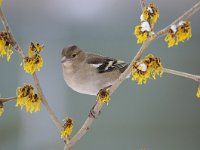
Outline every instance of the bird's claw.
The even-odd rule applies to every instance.
[[[101,113],[101,111],[97,112],[94,110],[94,109],[97,103],[95,103],[95,106],[94,104],[88,115],[88,117],[96,119],[98,115],[99,116]],[[106,91],[113,85],[110,85],[100,90],[101,92],[101,90]]]

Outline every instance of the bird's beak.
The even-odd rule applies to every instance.
[[[66,55],[65,57],[64,55],[61,59],[61,63],[65,63],[63,62],[67,61]]]

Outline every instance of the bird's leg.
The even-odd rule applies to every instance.
[[[96,102],[91,109],[88,116],[91,118],[95,118],[96,120],[97,116],[98,116],[102,113],[101,112],[100,110],[97,115],[97,112],[94,111],[94,109],[98,101],[96,101]],[[100,90],[101,91],[106,91],[113,85],[110,85]],[[97,96],[99,94],[98,92]]]

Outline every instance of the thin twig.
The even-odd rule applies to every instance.
[[[52,109],[49,105],[44,95],[41,87],[37,76],[35,72],[33,75],[33,79],[35,83],[35,85],[39,95],[40,95],[41,99],[41,101],[43,104],[46,111],[48,112],[49,116],[53,122],[60,131],[61,133],[63,130],[62,123],[61,123],[56,115]],[[68,142],[69,144],[69,140],[70,139],[66,138],[66,142],[67,142],[65,145],[66,148],[68,148],[67,144]],[[66,149],[68,150],[70,149]]]
[[[0,17],[5,30],[7,31],[5,32],[8,32],[10,36],[12,42],[10,43],[14,49],[18,52],[21,57],[24,58],[25,56],[22,49],[21,48],[17,43],[16,38],[15,40],[14,36],[11,31],[9,25],[5,16],[2,10],[2,8],[0,8]]]
[[[140,0],[141,9],[143,10],[145,6],[145,4],[144,0]]]
[[[35,72],[33,75],[33,79],[35,83],[36,88],[40,97],[41,97],[41,101],[43,104],[45,109],[48,113],[51,119],[59,130],[62,132],[63,130],[62,125],[58,118],[57,117],[54,112],[49,105],[44,95],[42,90],[37,76]]]
[[[188,19],[189,17],[193,15],[198,11],[200,10],[200,1],[197,3],[191,8],[182,15],[168,26],[158,32],[154,35],[153,34],[153,39],[155,39],[164,35],[167,33],[171,26],[172,25],[176,24],[181,21],[184,20]]]
[[[16,96],[14,97],[4,98],[0,98],[0,101],[3,103],[12,102],[10,101],[14,101],[18,98]]]
[[[70,146],[66,143],[64,147],[64,150],[72,150],[72,147],[68,147]]]
[[[88,116],[81,128],[80,130],[79,128],[79,130],[69,142],[69,147],[71,147],[76,144],[76,142],[82,138],[82,136],[84,136],[90,128],[90,127],[94,121],[96,119],[89,117]],[[99,102],[101,101],[98,101],[95,106],[93,110],[93,111],[94,114],[98,114],[99,112],[103,106],[104,105]]]
[[[110,90],[112,94],[118,87],[126,78],[130,73],[131,71],[131,67],[133,66],[134,62],[138,60],[142,55],[142,54],[144,51],[149,45],[152,41],[165,34],[168,30],[168,28],[164,28],[154,35],[151,39],[149,38],[143,43],[140,49],[136,55],[135,56],[128,68],[124,71],[125,72],[121,74],[121,75],[112,86]],[[183,19],[186,19],[191,16],[199,10],[200,10],[200,2],[199,2],[196,4],[186,12],[173,22],[174,23],[178,22]]]
[[[39,94],[41,98],[41,102],[42,102],[45,109],[53,122],[59,130],[61,133],[63,130],[62,125],[55,113],[49,105],[44,95],[40,85],[39,82],[38,78],[36,74],[35,72],[32,77],[35,83],[36,89],[37,87],[38,94]],[[3,24],[4,28],[10,35],[12,41],[12,45],[13,47],[19,54],[22,58],[22,60],[25,56],[22,49],[20,47],[13,35],[10,28],[6,18],[1,8],[0,9],[0,17]]]
[[[200,76],[187,73],[183,72],[170,69],[164,68],[163,67],[163,71],[166,73],[167,73],[179,76],[187,78],[194,80],[198,82],[200,82]]]
[[[163,35],[166,34],[170,27],[171,26],[167,26],[167,27],[161,30],[155,34],[154,34],[152,38],[148,38],[142,45],[140,49],[137,53],[128,67],[120,76],[115,82],[110,89],[111,95],[119,86],[126,78],[130,73],[131,71],[132,66],[134,63],[136,61],[141,58],[142,55],[146,48],[148,48],[149,44],[154,40]],[[76,144],[77,141],[79,140],[85,135],[92,124],[94,120],[94,118],[92,118],[88,117],[84,123],[81,128],[72,138],[69,143],[69,147],[71,147]],[[187,19],[188,18],[197,12],[200,8],[200,2],[199,2],[195,5],[181,16],[172,23],[173,24],[178,22],[181,20]],[[98,102],[95,107],[94,110],[95,113],[98,114],[102,107],[99,102]]]

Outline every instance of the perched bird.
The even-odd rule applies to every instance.
[[[119,78],[120,74],[124,72],[128,66],[128,64],[122,61],[107,57],[91,53],[89,53],[85,52],[75,45],[71,45],[73,46],[66,47],[62,50],[61,59],[62,66],[64,79],[67,85],[74,90],[80,93],[92,95],[97,95],[100,89],[102,89],[111,86],[115,81],[115,80]]]

